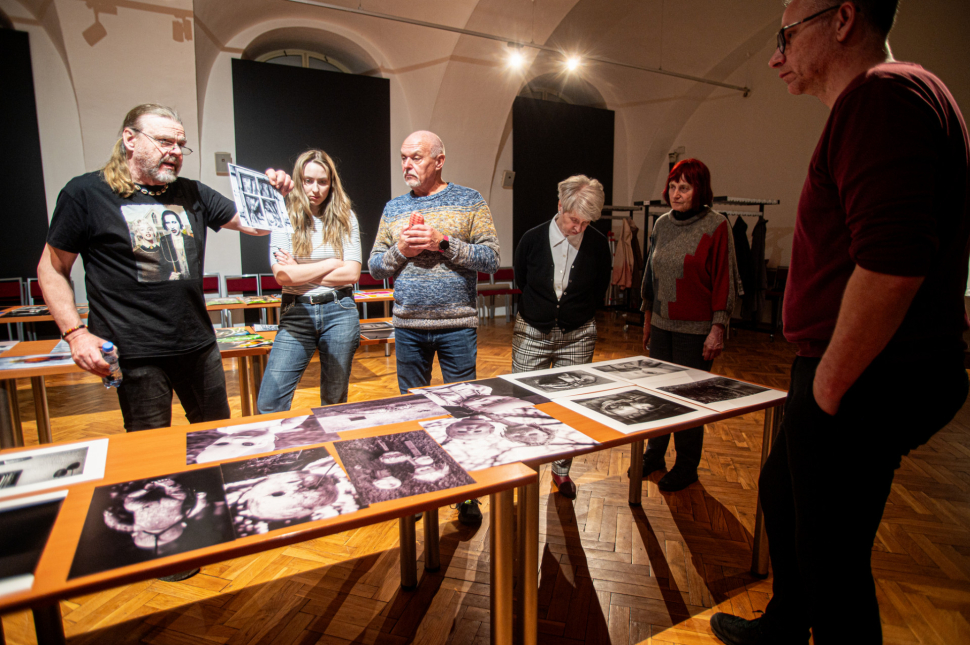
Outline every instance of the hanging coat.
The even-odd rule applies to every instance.
[[[617,243],[614,258],[612,279],[611,284],[618,286],[624,289],[629,289],[633,283],[633,268],[632,231],[630,227],[629,219],[624,219],[621,233]]]
[[[752,232],[751,252],[752,268],[752,289],[746,291],[742,301],[742,318],[759,324],[761,317],[761,313],[765,305],[765,293],[767,289],[767,275],[765,259],[766,233],[767,223],[764,218],[760,217]]]

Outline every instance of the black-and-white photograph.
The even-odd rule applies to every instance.
[[[392,324],[388,322],[370,322],[370,323],[360,323],[360,333],[362,337],[373,340],[393,338],[395,329]]]
[[[281,194],[273,188],[266,175],[252,170],[229,164],[229,176],[234,198],[242,224],[263,230],[280,230],[292,233],[292,229],[287,212],[285,201]]]
[[[121,211],[129,230],[131,244],[137,267],[137,278],[139,282],[155,282],[198,278],[200,273],[200,263],[193,230],[183,207],[178,205],[140,204],[121,205]]]
[[[5,497],[83,482],[97,480],[103,478],[108,446],[108,438],[103,438],[85,442],[45,447],[0,455],[0,497]]]
[[[222,543],[234,540],[234,534],[225,499],[220,468],[212,467],[95,488],[68,578],[71,579]]]
[[[320,424],[326,431],[335,433],[396,423],[426,419],[442,416],[447,416],[448,412],[426,397],[418,395],[407,395],[382,399],[333,405],[324,407],[312,408],[313,413]]]
[[[533,407],[527,415],[477,415],[469,417],[440,419],[420,422],[421,426],[453,457],[467,470],[477,470],[519,461],[538,459],[550,460],[583,446],[594,445],[596,441]]]
[[[585,367],[572,366],[505,375],[501,377],[528,389],[542,394],[552,399],[573,394],[580,394],[625,386],[627,382],[608,377]]]
[[[295,417],[265,421],[186,433],[186,464],[206,463],[262,454],[288,448],[302,447],[337,440],[337,434],[324,429],[313,415],[305,415]]]
[[[344,472],[324,447],[319,447],[221,464],[226,496],[236,536],[242,537],[354,512],[363,507],[355,489]]]
[[[410,390],[413,392],[425,396],[442,407],[455,417],[464,417],[482,413],[501,414],[513,413],[520,409],[533,408],[536,404],[550,402],[549,398],[502,378],[491,378],[472,381]]]
[[[366,504],[370,504],[473,484],[474,480],[453,458],[424,431],[420,430],[376,437],[336,442],[334,446],[352,482]]]
[[[665,426],[708,416],[711,412],[649,392],[639,387],[622,388],[591,395],[581,395],[557,400],[557,403],[621,432],[626,433]]]
[[[217,328],[214,330],[217,341],[220,340],[249,335],[249,331],[242,327],[235,328]]]
[[[594,363],[589,366],[595,370],[626,381],[633,382],[652,380],[657,377],[666,376],[687,370],[689,368],[640,356],[642,357],[637,357]]]
[[[680,383],[655,387],[659,390],[718,411],[726,411],[742,407],[785,398],[786,393],[768,388],[723,377],[713,377],[685,383]]]
[[[0,534],[0,597],[14,593],[29,590],[33,585],[35,569],[45,548],[51,531],[55,523],[67,491],[59,491],[4,502],[0,502],[0,526],[4,527]]]

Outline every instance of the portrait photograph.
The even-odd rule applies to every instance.
[[[272,452],[283,449],[301,447],[338,440],[337,434],[324,429],[313,415],[304,415],[294,417],[229,426],[222,428],[189,432],[186,436],[186,464],[207,463]]]
[[[604,373],[595,371],[585,366],[569,366],[542,370],[503,375],[499,377],[520,386],[553,399],[573,394],[580,394],[625,386],[628,382],[606,376]]]
[[[418,395],[407,395],[368,401],[347,403],[315,408],[311,410],[320,424],[326,431],[335,433],[408,421],[420,420],[447,415],[448,412],[426,397]]]
[[[234,534],[225,499],[220,468],[213,467],[99,487],[95,489],[82,530],[68,578],[71,579],[232,541]]]
[[[502,378],[488,378],[474,381],[422,388],[415,388],[410,391],[427,397],[456,417],[470,416],[482,413],[500,413],[525,408],[533,408],[536,404],[550,402],[549,398]]]
[[[423,430],[337,442],[333,444],[350,479],[365,503],[370,504],[473,484],[474,481],[455,459],[450,455]]]
[[[786,396],[784,392],[719,376],[685,383],[657,386],[656,390],[696,403],[717,411],[726,411],[766,402],[783,400]]]
[[[633,383],[660,381],[664,378],[690,369],[686,367],[641,356],[640,357],[626,358],[594,363],[587,366],[587,367],[605,375]]]
[[[644,430],[663,427],[704,417],[710,414],[709,411],[653,393],[639,387],[628,387],[591,395],[582,395],[558,399],[557,403],[622,433],[628,433]]]
[[[318,447],[221,464],[226,497],[236,536],[243,537],[355,512],[363,506],[354,487],[344,472],[324,447]]]

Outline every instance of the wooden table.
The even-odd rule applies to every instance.
[[[242,423],[240,419],[110,436],[104,480],[71,485],[37,567],[33,587],[28,591],[0,597],[0,613],[31,608],[39,645],[63,644],[65,640],[58,600],[161,576],[301,542],[397,518],[401,535],[401,586],[416,586],[416,546],[413,515],[423,511],[426,531],[425,566],[433,570],[439,562],[437,508],[489,494],[491,515],[490,548],[491,577],[490,598],[492,643],[511,644],[513,639],[513,491],[517,489],[521,497],[527,487],[538,488],[536,471],[517,463],[471,472],[475,484],[378,503],[354,513],[237,539],[229,542],[74,579],[67,578],[95,487],[209,467],[215,464],[185,466],[186,432]],[[415,420],[392,425],[340,433],[341,439],[353,439],[420,429]],[[309,409],[264,416],[267,420],[311,413]],[[338,462],[340,458],[330,442],[323,444]],[[535,622],[524,625],[536,634]],[[5,456],[16,451],[3,451]]]

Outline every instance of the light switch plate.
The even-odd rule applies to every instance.
[[[228,164],[232,163],[232,157],[231,153],[225,152],[215,152],[215,166],[217,175],[228,175],[229,173]]]

